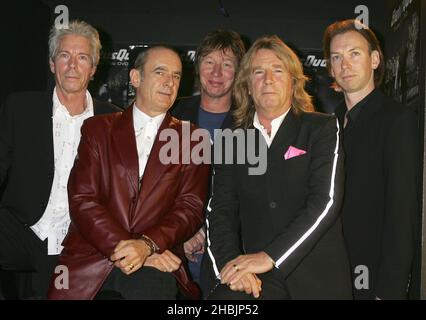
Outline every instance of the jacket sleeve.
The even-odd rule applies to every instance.
[[[122,240],[127,240],[132,238],[131,234],[117,223],[102,204],[100,193],[100,152],[89,126],[90,122],[85,121],[81,130],[82,134],[75,162],[70,174],[68,182],[68,191],[70,214],[72,222],[83,237],[88,242],[100,252],[104,256],[109,258],[118,242]]]
[[[382,299],[406,299],[414,253],[415,245],[419,240],[417,236],[419,221],[418,211],[419,197],[419,183],[418,179],[420,166],[419,158],[418,124],[416,114],[407,108],[392,124],[386,137],[383,159],[384,163],[385,189],[385,214],[383,224],[383,234],[381,254],[379,264],[377,284],[375,292],[376,296]]]
[[[275,262],[277,266],[286,278],[291,272],[311,250],[332,225],[336,222],[340,209],[343,193],[343,181],[344,177],[343,166],[343,158],[341,146],[340,131],[338,122],[334,117],[321,124],[318,129],[313,131],[310,147],[311,159],[305,206],[296,214],[294,219],[264,250]]]
[[[213,185],[213,194],[211,199],[207,208],[207,217],[206,222],[207,230],[206,234],[207,242],[207,252],[211,260],[216,277],[218,277],[221,270],[227,262],[242,254],[240,236],[239,203],[236,181],[236,167],[232,164],[218,164],[214,166]]]
[[[174,247],[181,244],[195,234],[202,224],[204,217],[203,211],[207,193],[208,178],[210,173],[210,166],[207,164],[196,164],[192,163],[182,166],[183,174],[179,187],[179,194],[176,198],[173,206],[168,213],[163,216],[154,226],[149,228],[144,231],[144,235],[148,236],[158,247],[160,252]]]
[[[10,167],[12,162],[12,154],[13,150],[12,146],[13,140],[13,127],[14,123],[13,118],[13,107],[12,98],[9,98],[4,105],[0,106],[0,170],[0,190],[2,189],[2,185],[6,180],[8,173]]]

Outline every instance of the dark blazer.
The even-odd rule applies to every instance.
[[[171,110],[171,114],[175,117],[181,120],[189,121],[194,124],[199,125],[198,120],[199,109],[201,101],[201,95],[195,95],[197,96],[183,97],[176,100],[175,104]],[[221,129],[232,128],[233,126],[233,122],[232,113],[228,112],[222,124]],[[231,105],[231,111],[233,108]]]
[[[182,129],[181,122],[167,114],[160,127],[147,164],[140,189],[138,182],[138,159],[133,121],[133,111],[131,107],[124,112],[87,119],[82,128],[82,136],[77,157],[68,182],[71,223],[68,234],[63,243],[64,248],[59,258],[58,265],[67,265],[69,272],[69,290],[56,290],[52,279],[49,294],[50,299],[93,299],[114,266],[108,261],[114,249],[121,240],[141,238],[142,233],[152,239],[158,246],[160,252],[168,249],[183,258],[183,243],[197,231],[203,221],[203,212],[210,166],[189,164],[162,164],[159,158],[160,150],[168,142],[159,140],[162,131],[166,129],[174,129],[182,140]],[[184,262],[174,274],[185,293],[194,299],[199,294],[197,286],[188,280]],[[181,154],[191,150],[179,148]],[[191,124],[191,132],[196,128]],[[191,142],[191,147],[197,142]]]
[[[354,274],[355,266],[367,266],[369,271],[369,289],[354,290],[355,298],[405,299],[411,270],[418,228],[418,195],[419,187],[418,120],[414,112],[385,96],[379,90],[375,90],[350,110],[350,120],[344,131],[345,167],[346,171],[345,194],[342,209],[342,218],[344,235],[351,261],[353,277],[357,277],[360,273]],[[335,112],[342,124],[347,105],[341,104]]]
[[[284,119],[267,153],[267,169],[264,175],[248,175],[249,164],[216,165],[215,171],[213,197],[210,205],[211,211],[208,215],[208,236],[210,243],[209,252],[218,273],[227,262],[241,254],[246,254],[264,251],[272,257],[285,280],[292,299],[351,299],[351,287],[348,260],[343,240],[339,211],[343,194],[343,158],[337,121],[333,116],[315,113],[302,113],[298,116],[291,110]],[[284,156],[290,146],[306,151],[306,153],[286,160]],[[256,137],[265,143],[262,135],[256,129]]]
[[[53,102],[52,97],[52,92],[24,92],[10,95],[5,104],[0,111],[0,189],[4,188],[1,199],[0,206],[1,210],[9,210],[19,220],[24,224],[30,226],[37,222],[45,211],[50,195],[54,174],[54,161],[52,115]],[[120,111],[120,109],[108,103],[94,100],[94,114],[97,115]]]

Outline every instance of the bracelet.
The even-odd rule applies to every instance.
[[[158,248],[152,240],[148,237],[144,235],[142,235],[140,239],[146,243],[150,249],[150,256],[156,252],[157,250],[158,252]]]

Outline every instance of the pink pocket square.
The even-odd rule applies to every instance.
[[[297,156],[299,156],[307,153],[306,152],[305,150],[302,150],[292,146],[290,146],[284,155],[284,159],[287,160]]]

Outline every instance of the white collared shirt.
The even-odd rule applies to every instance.
[[[94,115],[93,102],[90,92],[86,91],[86,108],[80,115],[71,116],[65,106],[60,102],[55,88],[53,94],[53,110],[52,114],[53,130],[54,160],[54,176],[50,195],[48,203],[44,213],[40,220],[35,224],[31,228],[39,238],[44,241],[48,237],[48,255],[54,255],[59,254],[63,248],[61,244],[67,232],[70,223],[68,199],[67,184],[71,168],[72,168],[80,140],[81,134],[80,130],[84,120]]]
[[[142,111],[134,103],[133,108],[133,121],[136,139],[137,150],[138,154],[139,170],[139,180],[143,176],[148,159],[157,134],[159,128],[165,117],[166,113],[164,113],[154,117],[151,117]]]
[[[291,109],[290,107],[287,111],[280,116],[276,118],[271,121],[271,135],[269,136],[264,126],[260,123],[257,112],[255,112],[253,120],[253,123],[254,127],[258,129],[261,133],[265,139],[266,142],[269,148],[272,143],[275,136],[283,121],[290,110]]]

